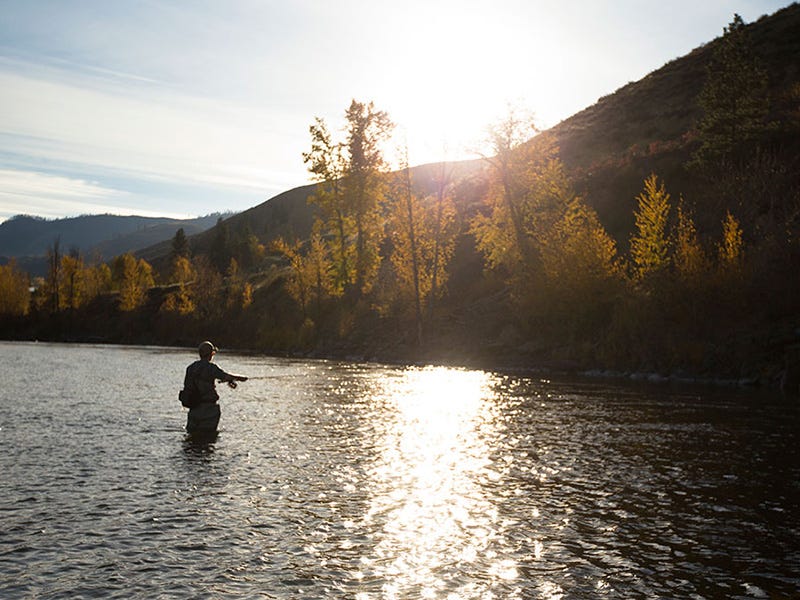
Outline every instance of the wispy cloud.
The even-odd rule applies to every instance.
[[[105,187],[95,182],[31,171],[0,169],[0,222],[18,214],[28,214],[47,217],[59,217],[67,214],[71,215],[104,213],[125,214],[140,214],[144,212],[132,195],[126,192]],[[164,214],[161,210],[151,214]]]
[[[0,61],[0,87],[5,91],[0,98],[0,134],[11,141],[6,146],[34,161],[43,160],[67,170],[72,166],[87,171],[121,177],[165,181],[230,189],[260,194],[282,190],[303,181],[305,174],[301,159],[302,148],[294,130],[305,128],[293,115],[269,113],[210,99],[193,98],[125,79],[103,80],[58,71],[52,67],[35,68],[12,61]]]

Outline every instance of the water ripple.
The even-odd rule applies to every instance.
[[[778,399],[725,392],[604,386],[591,382],[556,382],[457,369],[411,368],[219,355],[223,367],[257,376],[234,392],[222,389],[223,429],[217,439],[199,443],[185,437],[175,393],[191,355],[169,349],[0,343],[6,383],[0,391],[0,597],[73,598],[381,598],[459,598],[788,597],[800,594],[800,465],[797,461],[799,406]]]

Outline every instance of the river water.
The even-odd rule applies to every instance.
[[[760,598],[800,596],[800,403],[773,395],[732,390],[629,386],[595,381],[554,381],[448,368],[400,368],[369,364],[281,359],[221,352],[215,360],[226,370],[252,376],[235,391],[221,386],[222,430],[214,441],[194,442],[184,434],[185,412],[176,401],[185,366],[195,358],[190,350],[0,342],[0,598],[321,598],[387,599],[626,598]]]

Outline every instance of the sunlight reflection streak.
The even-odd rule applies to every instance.
[[[456,599],[458,592],[488,592],[499,584],[507,585],[517,577],[517,564],[505,553],[495,551],[507,544],[504,535],[505,525],[499,517],[493,489],[506,473],[490,469],[492,441],[498,434],[501,420],[496,418],[496,406],[491,377],[488,373],[440,368],[408,370],[402,378],[386,381],[383,409],[395,412],[381,439],[379,457],[371,474],[370,505],[364,519],[381,525],[373,569],[385,579],[383,597],[436,597],[447,592]],[[463,571],[484,572],[484,589],[464,590],[458,574]]]

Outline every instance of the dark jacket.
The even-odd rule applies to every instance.
[[[201,359],[194,362],[187,367],[184,382],[184,390],[188,390],[198,401],[198,403],[216,403],[219,398],[215,385],[215,381],[228,381],[232,379],[232,376],[224,371],[211,361]]]

